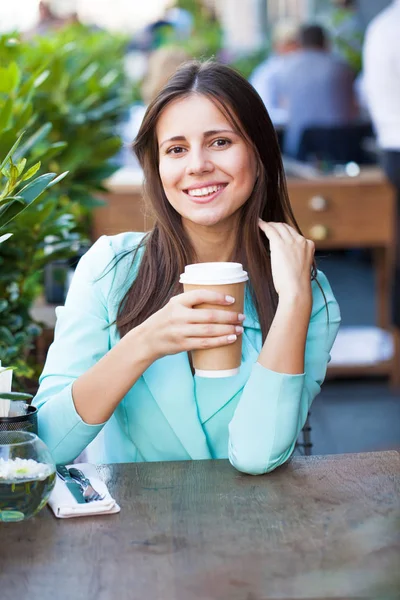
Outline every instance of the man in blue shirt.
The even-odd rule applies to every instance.
[[[312,126],[325,126],[344,125],[350,123],[355,116],[356,112],[353,90],[354,74],[350,67],[329,51],[329,45],[324,29],[316,24],[301,27],[300,34],[301,49],[287,57],[281,71],[280,80],[280,94],[282,101],[288,112],[288,122],[285,135],[284,152],[290,156],[297,157],[302,134],[305,128]]]

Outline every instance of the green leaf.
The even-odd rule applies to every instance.
[[[29,400],[33,398],[34,397],[30,394],[15,392],[11,392],[7,393],[3,392],[1,393],[0,394],[0,399],[2,399],[14,401],[20,401]]]
[[[39,161],[26,172],[22,178],[22,181],[25,181],[29,179],[35,175],[40,168],[41,166],[41,162]]]
[[[4,312],[8,307],[8,303],[7,300],[3,299],[0,299],[0,313]],[[5,234],[9,236],[13,234]]]
[[[20,70],[18,66],[14,61],[8,65],[10,66],[4,68],[0,68],[0,92],[8,94],[11,94],[18,88],[21,76]]]
[[[10,176],[12,184],[14,185],[17,181],[19,174],[18,169],[16,165],[12,164],[11,167],[10,172]]]
[[[40,176],[33,181],[28,184],[18,192],[18,196],[23,198],[28,204],[38,197],[48,186],[50,182],[54,179],[56,173],[49,173]]]
[[[102,199],[96,197],[87,193],[83,194],[81,194],[77,199],[77,201],[79,201],[80,206],[84,207],[91,210],[95,208],[101,207],[107,205],[107,202]]]
[[[0,68],[0,93],[10,94],[12,91],[13,87],[13,83],[12,78],[8,70],[8,68]]]
[[[28,101],[23,107],[19,115],[15,115],[15,120],[14,127],[15,131],[25,130],[29,126],[27,125],[32,125],[34,121],[37,117],[37,115],[32,116],[33,114],[33,108],[32,104]]]
[[[13,106],[13,101],[11,97],[9,97],[6,101],[0,113],[0,131],[2,131],[8,128],[9,122],[12,114]]]
[[[117,80],[119,76],[119,72],[115,69],[112,69],[103,77],[100,79],[100,83],[101,87],[105,88],[109,87]]]
[[[18,214],[22,212],[26,208],[21,208],[20,202],[14,200],[7,205],[0,207],[0,230],[4,227]]]
[[[17,160],[25,156],[30,152],[33,147],[46,137],[52,128],[52,123],[47,123],[41,127],[33,135],[28,138],[15,154],[15,159]]]
[[[18,66],[15,62],[12,62],[9,66],[8,70],[9,70],[10,79],[12,87],[12,91],[16,90],[18,88],[21,78],[21,72]]]
[[[0,326],[0,343],[4,343],[7,345],[12,345],[14,342],[14,338],[9,329],[3,326]]]
[[[24,158],[20,160],[17,165],[18,172],[18,176],[20,176],[24,170],[27,162],[26,158]]]
[[[8,239],[14,234],[10,233],[7,233],[9,234],[5,234],[1,236],[0,237],[0,244],[7,240]]]
[[[10,197],[6,197],[0,200],[0,206],[16,201],[24,204],[24,200],[22,197],[18,196],[8,196]]]
[[[54,179],[49,183],[47,187],[50,188],[64,179],[69,173],[69,171],[65,171],[65,172],[61,174]]]
[[[80,84],[86,83],[98,70],[99,69],[99,65],[97,63],[91,62],[81,74],[78,80]]]
[[[49,76],[50,74],[50,70],[45,70],[38,76],[34,79],[34,81],[33,86],[36,88],[40,87]]]
[[[58,155],[68,146],[67,142],[56,142],[47,148],[42,152],[35,153],[35,158],[40,159],[42,163],[47,162],[52,158]]]
[[[22,133],[14,144],[11,149],[8,153],[3,161],[0,166],[0,171],[2,171],[2,170],[7,163],[10,157],[11,157],[18,147],[21,141],[24,134],[25,133]]]

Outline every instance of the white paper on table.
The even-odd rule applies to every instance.
[[[93,487],[100,495],[105,495],[103,500],[89,502],[84,504],[79,504],[69,490],[64,481],[57,476],[55,486],[50,496],[48,503],[54,514],[58,518],[66,518],[88,516],[111,514],[120,512],[120,508],[116,501],[112,498],[106,485],[101,479],[98,474],[95,465],[87,463],[67,465],[67,467],[75,467],[82,471],[90,481]]]

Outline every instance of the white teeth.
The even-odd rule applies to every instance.
[[[224,187],[221,185],[215,185],[213,186],[208,186],[208,187],[192,189],[188,190],[188,194],[192,196],[204,196],[209,195],[218,191]]]

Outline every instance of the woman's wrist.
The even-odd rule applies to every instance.
[[[128,332],[124,338],[129,347],[132,359],[135,363],[139,363],[144,367],[143,371],[145,370],[158,358],[151,342],[151,335],[149,331],[146,322],[144,322]]]
[[[305,307],[312,306],[312,294],[311,283],[306,284],[298,286],[284,291],[279,294],[279,305],[291,307],[292,306],[298,307],[302,306]]]

